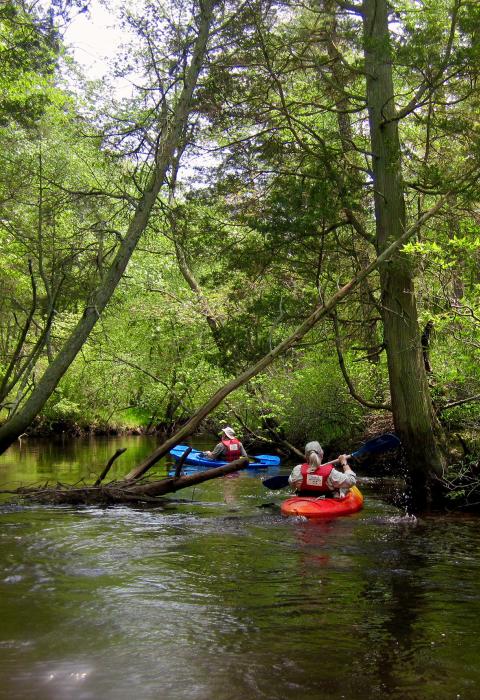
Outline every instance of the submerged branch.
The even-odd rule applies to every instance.
[[[119,482],[111,482],[107,485],[81,486],[73,486],[60,484],[50,487],[44,485],[40,487],[22,487],[14,491],[10,490],[0,491],[0,493],[6,493],[37,502],[58,504],[81,505],[111,505],[123,503],[139,504],[145,503],[161,505],[162,500],[157,497],[171,493],[247,468],[250,464],[248,458],[243,457],[226,465],[202,471],[187,476],[171,477],[152,482],[143,483]],[[113,463],[114,458],[120,455],[116,454],[109,461]]]
[[[114,462],[119,456],[125,452],[127,448],[119,448],[109,460],[106,465],[104,469],[95,482],[93,486],[99,486],[105,478]]]

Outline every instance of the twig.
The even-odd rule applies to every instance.
[[[437,408],[437,414],[441,413],[446,410],[454,407],[462,405],[467,403],[479,401],[480,399],[480,394],[472,396],[459,400],[450,402],[441,407]]]
[[[182,468],[188,456],[192,450],[192,447],[188,447],[183,453],[180,458],[176,466],[175,475],[175,479],[179,478],[181,474]]]
[[[95,487],[100,486],[101,483],[106,476],[110,469],[113,463],[119,456],[125,452],[127,448],[119,448],[109,460],[103,471],[97,479],[94,484]]]

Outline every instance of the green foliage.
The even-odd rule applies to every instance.
[[[402,248],[406,253],[413,254],[422,257],[426,264],[430,265],[437,268],[442,271],[456,268],[463,261],[476,261],[480,259],[480,228],[476,227],[466,235],[460,237],[456,235],[446,240],[421,241],[409,242]]]
[[[270,351],[319,303],[368,264],[374,255],[371,159],[368,141],[360,19],[352,14],[333,17],[326,2],[297,5],[246,3],[223,27],[221,37],[210,52],[195,103],[196,119],[185,138],[187,155],[197,146],[221,150],[215,161],[181,174],[174,204],[165,191],[109,307],[44,411],[44,420],[72,422],[84,426],[173,427],[189,418],[219,387]],[[115,106],[104,91],[98,103],[79,103],[58,86],[59,37],[53,18],[28,14],[19,3],[8,2],[0,9],[0,56],[3,60],[1,125],[0,224],[0,369],[5,375],[32,308],[33,314],[15,368],[23,365],[45,333],[39,352],[4,401],[7,409],[21,402],[68,335],[114,256],[137,197],[150,172],[152,135],[177,98],[190,47],[179,53],[179,44],[195,31],[189,6],[147,2],[141,12],[127,6],[123,19],[140,37],[129,55],[116,64],[120,74],[137,71],[143,88],[134,99]],[[412,222],[444,192],[458,186],[444,210],[419,230],[417,240],[403,248],[417,275],[420,322],[435,321],[430,348],[432,397],[437,407],[479,393],[480,291],[479,182],[478,6],[462,3],[449,56],[447,52],[451,13],[447,2],[423,2],[423,13],[406,0],[392,4],[394,27],[393,57],[398,108],[405,106],[426,77],[430,90],[400,124],[408,218]],[[335,449],[359,435],[368,412],[350,396],[338,366],[332,326],[326,323],[263,375],[236,392],[211,418],[263,434],[267,420],[274,420],[287,439],[299,446],[312,437]],[[351,380],[362,398],[381,403],[389,400],[381,318],[383,303],[375,274],[338,308],[339,335]],[[477,403],[445,410],[441,418],[450,430],[479,431]],[[202,294],[196,293],[179,268],[177,241]],[[432,80],[446,60],[445,79]],[[209,326],[206,301],[218,326]],[[334,38],[335,59],[327,39]]]
[[[455,505],[463,508],[468,507],[473,507],[478,508],[478,500],[480,496],[480,441],[476,446],[473,451],[457,462],[452,463],[449,467],[443,478],[443,482],[447,500]]]
[[[0,62],[2,69],[0,76],[0,87],[2,94],[0,113],[0,125],[5,125],[11,120],[26,127],[32,127],[41,115],[49,101],[49,90],[58,55],[58,34],[53,24],[51,14],[42,16],[34,10],[29,10],[23,2],[7,1],[0,8]]]
[[[10,126],[0,131],[0,148],[4,153],[4,166],[0,175],[0,241],[4,250],[0,266],[0,288],[3,293],[3,303],[0,312],[0,332],[4,335],[0,353],[5,370],[15,353],[19,354],[15,369],[10,379],[22,380],[21,369],[25,378],[45,367],[45,363],[60,347],[67,333],[78,318],[78,311],[87,301],[115,248],[117,240],[114,225],[119,219],[107,204],[106,196],[92,197],[88,192],[94,188],[113,187],[112,173],[92,142],[79,139],[74,104],[66,94],[56,91],[55,102],[46,107],[36,130]]]
[[[365,412],[363,408],[351,398],[347,391],[331,348],[326,347],[321,350],[312,351],[305,355],[299,365],[295,362],[278,367],[266,378],[260,378],[256,381],[261,385],[263,397],[267,401],[268,411],[264,411],[263,416],[275,417],[290,443],[301,446],[310,439],[318,439],[323,446],[335,445],[341,442],[345,443],[360,432]]]

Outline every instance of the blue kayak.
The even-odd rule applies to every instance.
[[[213,460],[206,458],[200,450],[192,449],[185,461],[185,464],[202,468],[212,468],[225,465],[228,462],[220,460]],[[275,455],[258,455],[251,458],[250,468],[266,468],[280,465],[280,458]],[[179,461],[185,451],[190,446],[186,445],[178,445],[169,452],[177,462]]]

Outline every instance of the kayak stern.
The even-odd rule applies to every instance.
[[[360,511],[363,507],[364,498],[362,494],[356,486],[352,486],[346,497],[342,499],[328,498],[321,498],[310,496],[296,496],[286,499],[281,506],[281,511],[284,516],[302,516],[311,519],[325,519],[348,515]]]

